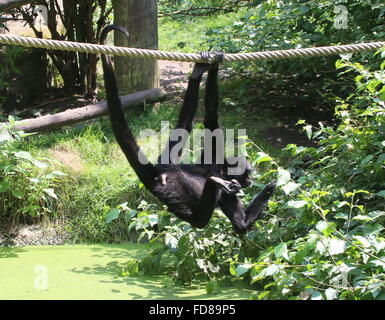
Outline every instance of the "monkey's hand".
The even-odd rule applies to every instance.
[[[241,186],[238,181],[234,179],[230,181],[229,180],[225,180],[221,178],[212,176],[209,179],[213,182],[223,191],[227,194],[236,194],[241,188]]]

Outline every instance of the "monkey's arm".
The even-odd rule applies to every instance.
[[[204,122],[205,128],[210,130],[214,130],[219,128],[218,117],[219,93],[218,95],[218,69],[219,69],[217,64],[212,64],[209,69],[207,78],[206,82],[205,93],[205,103]]]
[[[218,72],[219,68],[217,63],[212,63],[209,68],[206,82],[204,102],[205,107],[204,114],[204,119],[205,133],[205,143],[211,139],[211,150],[203,147],[200,157],[200,163],[205,163],[205,161],[211,161],[211,163],[223,163],[224,155],[224,151],[222,146],[223,142],[217,140],[217,136],[212,134],[214,130],[219,129],[218,114],[219,97],[218,90]],[[209,160],[205,160],[205,152],[209,152],[208,158]],[[220,146],[217,150],[217,143]]]

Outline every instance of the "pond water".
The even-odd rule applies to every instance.
[[[120,277],[119,272],[124,264],[130,258],[139,258],[150,248],[144,244],[131,244],[109,245],[101,244],[97,245],[7,247],[0,247],[0,299],[8,300],[13,299],[102,299],[179,299],[187,300],[194,299],[248,299],[250,292],[240,283],[228,288],[224,288],[216,295],[207,295],[203,283],[197,282],[190,286],[184,287],[162,287],[162,280],[171,275],[166,272],[156,276]]]

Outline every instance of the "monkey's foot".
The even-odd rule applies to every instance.
[[[229,180],[225,180],[221,178],[212,176],[209,179],[215,183],[219,188],[227,194],[234,194],[238,192],[241,188],[241,186],[238,181],[234,179],[230,181]]]

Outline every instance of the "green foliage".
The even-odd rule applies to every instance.
[[[202,16],[216,16],[218,12],[229,12],[236,11],[239,6],[250,6],[256,3],[260,3],[262,0],[254,0],[252,1],[246,0],[180,0],[176,1],[164,0],[160,0],[158,3],[161,18],[162,17],[169,17],[176,20],[180,20],[184,21],[187,17]]]
[[[3,50],[0,50],[0,62],[1,66],[0,70],[0,110],[1,108],[1,104],[4,99],[1,95],[5,96],[7,93],[7,89],[9,86],[10,76],[13,74],[17,74],[20,72],[15,64],[15,58],[19,56],[22,52],[22,48],[15,46],[5,46]]]
[[[319,1],[286,0],[282,1],[269,0],[238,12],[232,15],[231,23],[224,26],[208,29],[206,36],[207,47],[217,50],[231,53],[289,49],[315,46],[322,46],[342,43],[346,44],[367,41],[380,41],[385,37],[384,24],[385,4],[380,0],[371,1],[353,0],[348,3],[325,0]],[[265,72],[268,66],[275,72],[279,71],[283,73],[298,73],[306,75],[313,74],[315,70],[324,70],[326,67],[330,69],[335,58],[321,58],[317,57],[303,60],[294,60],[290,63],[277,61],[262,63]],[[336,25],[340,19],[347,18],[347,25],[342,28]],[[337,5],[344,5],[347,11],[341,12]]]
[[[156,244],[155,248],[142,259],[139,264],[140,270],[147,274],[153,274],[160,271],[161,260],[170,261],[176,261],[170,280],[183,285],[189,284],[199,275],[208,277],[210,279],[206,286],[207,293],[215,293],[220,291],[220,287],[216,277],[220,274],[221,268],[223,273],[228,267],[228,260],[231,256],[231,248],[239,245],[239,239],[232,236],[228,224],[221,213],[214,217],[209,227],[203,230],[198,230],[193,228],[171,215],[165,210],[159,210],[157,206],[143,201],[136,211],[126,207],[119,212],[129,223],[128,229],[137,231],[138,237],[138,241],[146,240]],[[238,245],[234,245],[237,241]]]
[[[138,262],[137,260],[132,258],[133,259],[130,259],[122,269],[120,273],[120,276],[124,277],[126,276],[130,276],[134,277],[138,275],[139,273],[139,267]]]
[[[275,207],[278,211],[275,224],[271,219],[267,224],[271,229],[265,227],[256,240],[261,236],[275,237],[280,243],[265,247],[253,263],[249,273],[252,282],[258,289],[258,295],[263,293],[262,298],[313,299],[382,299],[385,291],[383,284],[383,269],[385,240],[381,234],[384,223],[385,207],[380,198],[385,185],[384,176],[384,157],[383,132],[385,107],[382,95],[384,91],[385,77],[383,69],[371,72],[361,65],[347,61],[338,61],[337,66],[345,72],[356,72],[356,91],[345,100],[340,100],[336,110],[336,118],[338,122],[334,128],[321,125],[318,129],[300,121],[309,137],[318,141],[318,148],[300,148],[294,145],[288,145],[285,150],[294,157],[293,166],[277,176],[285,177],[282,189],[286,195],[290,195],[290,201],[277,195]],[[297,189],[284,188],[290,183],[296,183]]]
[[[64,173],[57,170],[53,170],[50,161],[45,158],[39,159],[34,157],[28,152],[18,148],[17,142],[21,140],[23,135],[17,132],[11,131],[14,124],[14,117],[8,116],[9,124],[5,124],[0,127],[0,208],[0,218],[3,228],[11,226],[18,222],[35,222],[40,220],[44,216],[55,217],[55,207],[58,199],[55,190]]]

